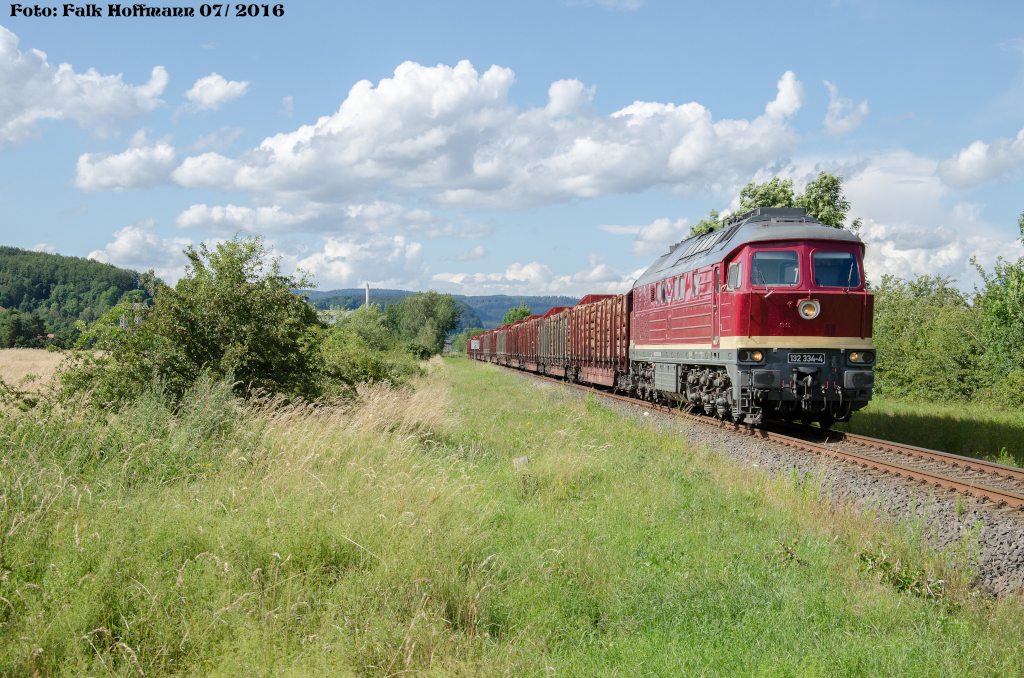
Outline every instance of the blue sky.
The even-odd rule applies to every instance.
[[[305,268],[325,290],[362,284],[468,293],[581,293],[626,290],[636,275],[712,208],[729,209],[743,184],[781,176],[801,185],[823,168],[843,175],[853,217],[863,218],[870,278],[938,273],[955,276],[966,289],[977,280],[970,258],[990,267],[998,256],[1021,257],[1016,221],[1024,207],[1024,10],[1019,3],[884,3],[835,1],[783,3],[541,2],[498,3],[314,2],[283,2],[283,17],[25,17],[0,14],[0,243],[98,259],[176,279],[183,267],[182,246],[241,234],[262,233],[287,266]]]

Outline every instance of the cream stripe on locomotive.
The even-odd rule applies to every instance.
[[[630,349],[657,350],[726,350],[748,348],[776,348],[783,349],[804,347],[842,349],[871,350],[875,348],[870,338],[848,337],[820,337],[798,336],[789,337],[777,336],[753,336],[751,337],[722,337],[720,345],[679,343],[673,344],[638,344],[630,342]]]

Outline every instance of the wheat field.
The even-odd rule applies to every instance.
[[[5,383],[12,386],[19,386],[27,390],[37,390],[49,382],[64,356],[61,352],[51,352],[41,349],[19,348],[0,349],[0,378]]]

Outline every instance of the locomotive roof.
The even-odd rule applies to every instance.
[[[723,229],[682,240],[671,247],[668,253],[656,260],[633,284],[634,288],[687,272],[722,260],[731,252],[741,246],[753,242],[787,240],[831,240],[860,243],[860,239],[848,231],[827,226],[807,215],[803,208],[758,208],[735,219],[729,219]]]

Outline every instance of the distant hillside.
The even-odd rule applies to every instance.
[[[50,343],[69,347],[79,334],[73,325],[76,320],[93,322],[129,293],[141,301],[148,297],[140,287],[140,273],[87,259],[30,251],[12,247],[0,247],[0,305],[6,309],[0,316],[0,347],[23,346],[41,346]],[[55,334],[54,339],[45,339],[46,334]]]
[[[300,290],[298,291],[306,293],[311,301],[333,297],[359,297],[360,300],[364,300],[365,294],[365,289],[361,288],[346,288],[325,291],[311,290]],[[385,297],[406,296],[414,294],[413,291],[390,289],[379,289],[371,288],[371,303],[378,303],[372,301],[372,297]]]
[[[526,296],[492,295],[483,296],[453,295],[456,300],[464,302],[473,315],[464,310],[457,332],[470,327],[480,327],[491,329],[498,326],[502,318],[507,311],[525,301],[534,314],[543,314],[555,306],[574,306],[580,299],[576,297],[560,296]],[[365,289],[349,288],[326,291],[304,291],[316,308],[328,309],[332,307],[348,309],[356,308],[365,302]],[[370,288],[370,301],[383,307],[413,293],[405,290]]]
[[[576,297],[560,296],[516,296],[500,295],[478,296],[462,296],[456,295],[456,298],[464,299],[472,306],[483,321],[482,328],[491,329],[498,326],[503,316],[508,310],[525,302],[533,314],[544,314],[554,306],[573,306],[580,300]]]

